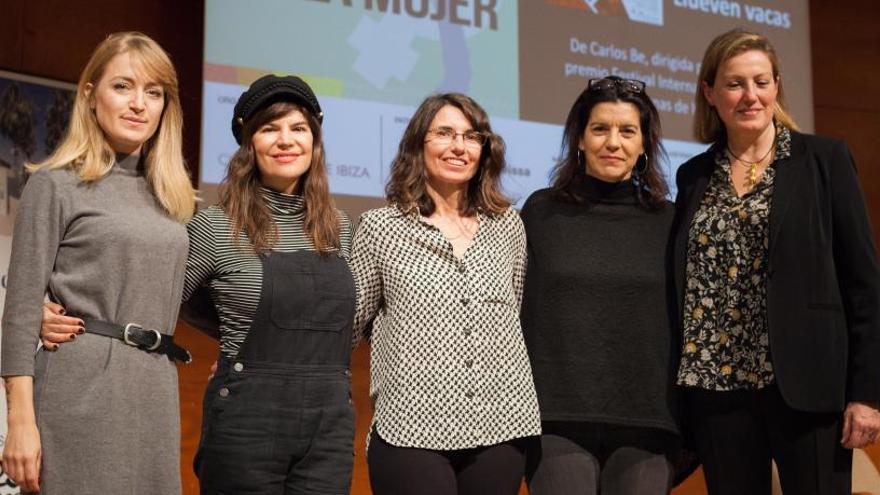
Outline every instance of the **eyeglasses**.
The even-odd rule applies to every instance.
[[[607,78],[595,79],[590,79],[588,82],[588,87],[590,91],[598,90],[598,91],[618,88],[623,91],[637,94],[645,92],[646,83],[642,81],[633,79],[611,78],[605,77]]]
[[[464,145],[470,148],[477,149],[483,146],[488,138],[487,134],[478,131],[472,130],[461,132],[457,132],[447,126],[427,131],[430,138],[425,141],[430,141],[441,146],[446,146],[451,144],[460,135],[463,139]]]

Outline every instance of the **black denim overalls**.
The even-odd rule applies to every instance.
[[[195,463],[202,494],[349,494],[353,459],[354,411],[350,401],[349,364],[356,293],[354,281],[345,260],[335,255],[320,255],[312,251],[287,252],[271,252],[262,256],[263,278],[260,301],[248,335],[234,359],[220,357],[216,374],[207,387],[203,408],[204,416],[201,442]]]

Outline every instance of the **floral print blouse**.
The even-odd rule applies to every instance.
[[[762,388],[775,382],[767,326],[766,287],[769,238],[769,218],[777,161],[790,155],[791,132],[778,124],[775,158],[755,187],[741,197],[737,195],[730,178],[730,163],[723,145],[715,146],[715,169],[690,227],[687,250],[686,281],[683,322],[683,348],[677,384],[719,391]]]

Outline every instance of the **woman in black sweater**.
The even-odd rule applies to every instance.
[[[543,431],[539,449],[535,449],[529,480],[531,494],[668,494],[672,481],[671,455],[679,443],[672,396],[672,337],[666,293],[665,253],[673,212],[666,198],[667,186],[659,167],[662,152],[658,112],[645,92],[644,82],[611,77],[591,81],[572,107],[565,126],[560,163],[555,167],[552,187],[533,193],[521,211],[528,237],[528,268],[522,312],[522,320],[540,405]]]

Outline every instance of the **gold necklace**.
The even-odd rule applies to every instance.
[[[726,149],[729,155],[737,161],[744,165],[749,167],[749,190],[755,187],[757,183],[757,174],[758,166],[767,159],[776,147],[776,140],[775,136],[768,151],[757,161],[748,161],[736,155],[731,149],[729,145],[729,140],[726,145]]]
[[[455,227],[455,229],[458,233],[457,235],[449,236],[440,229],[439,225],[435,225],[446,240],[451,241],[464,237],[469,240],[473,240],[475,233],[468,228],[461,219],[458,222],[444,219],[444,224],[448,227]]]

